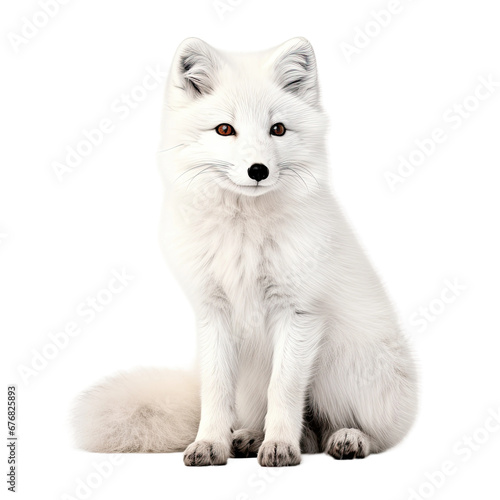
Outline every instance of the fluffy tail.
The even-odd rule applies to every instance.
[[[200,399],[198,379],[192,374],[163,369],[144,369],[111,377],[91,388],[80,396],[74,409],[73,424],[77,446],[87,451],[111,453],[122,452],[173,452],[182,451],[195,439],[200,419]]]

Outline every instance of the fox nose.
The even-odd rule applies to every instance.
[[[269,170],[265,165],[261,164],[253,164],[252,166],[248,168],[248,174],[250,178],[257,181],[258,182],[267,178],[269,174]]]

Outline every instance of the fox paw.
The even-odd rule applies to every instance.
[[[364,458],[370,454],[370,440],[368,436],[362,432],[356,429],[349,429],[345,428],[335,432],[329,439],[326,446],[326,452],[336,459],[343,460],[358,458]]]
[[[263,431],[248,429],[240,429],[233,432],[232,452],[232,456],[236,458],[244,458],[257,456],[258,451],[264,439],[264,433]]]
[[[187,466],[198,466],[221,465],[225,465],[229,456],[229,449],[224,443],[212,442],[200,440],[195,442],[188,446],[184,453],[184,464]]]
[[[301,460],[300,449],[296,446],[281,442],[264,442],[261,446],[258,453],[258,461],[261,466],[272,467],[293,466],[299,464]]]

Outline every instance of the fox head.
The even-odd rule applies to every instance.
[[[167,185],[174,188],[190,190],[203,188],[225,193],[251,197],[289,195],[293,197],[301,197],[318,188],[325,176],[324,145],[326,122],[320,103],[315,55],[310,43],[303,38],[296,38],[268,51],[250,54],[235,54],[219,51],[199,39],[189,38],[182,43],[176,52],[167,84],[160,150],[158,154],[160,168]]]

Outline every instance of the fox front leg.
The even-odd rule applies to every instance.
[[[201,317],[198,327],[200,353],[201,391],[201,419],[195,442],[188,446],[184,454],[184,463],[188,466],[222,465],[226,464],[231,452],[232,442],[232,435],[231,430],[234,419],[236,352],[234,341],[231,337],[230,318],[230,310],[223,308],[207,308]]]
[[[272,373],[268,391],[268,408],[265,424],[265,438],[258,454],[258,460],[261,466],[287,466],[299,464],[301,459],[300,450],[300,443],[302,431],[302,423],[306,392],[313,370],[323,330],[323,322],[316,315],[287,309],[278,313],[271,324],[271,332],[274,340]]]

